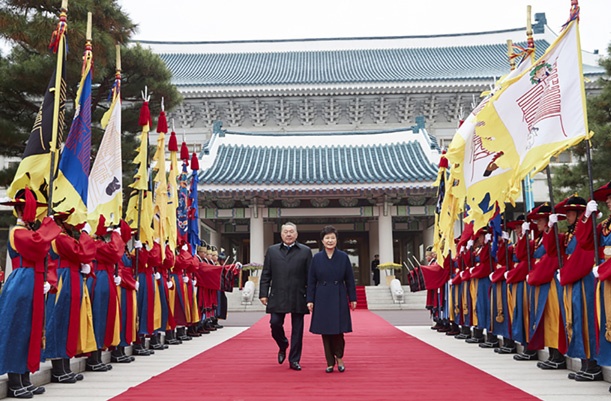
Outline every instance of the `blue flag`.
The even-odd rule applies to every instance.
[[[70,130],[60,157],[58,176],[54,186],[53,203],[53,211],[65,211],[75,209],[67,221],[73,224],[83,223],[87,218],[87,199],[91,157],[91,62],[87,61],[77,96],[77,105]]]
[[[201,245],[201,241],[199,235],[199,222],[198,199],[197,191],[198,185],[198,170],[193,170],[189,196],[188,225],[188,239],[191,246],[192,253],[195,254],[199,245]]]

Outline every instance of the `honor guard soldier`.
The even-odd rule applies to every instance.
[[[0,368],[0,374],[8,373],[8,396],[15,398],[32,398],[34,394],[43,394],[45,388],[31,385],[29,374],[39,369],[43,336],[44,296],[51,287],[45,280],[45,261],[51,246],[51,242],[60,234],[61,230],[51,217],[45,217],[37,230],[34,229],[37,207],[47,206],[38,202],[28,187],[17,192],[14,199],[3,199],[0,203],[7,206],[13,206],[17,217],[17,224],[9,231],[8,251],[13,270],[7,279],[0,296]]]

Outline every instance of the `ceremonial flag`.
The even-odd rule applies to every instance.
[[[483,146],[493,153],[503,150],[505,157],[499,161],[499,167],[504,166],[515,170],[514,183],[519,183],[527,174],[539,172],[548,165],[551,158],[589,137],[579,34],[578,20],[574,19],[569,23],[561,34],[540,59],[526,71],[509,82],[480,114],[477,121],[483,126],[479,134],[483,139]]]
[[[152,246],[154,237],[152,226],[153,210],[153,201],[149,190],[148,173],[148,135],[150,128],[150,113],[146,96],[144,96],[145,100],[141,108],[139,123],[142,127],[140,139],[140,145],[138,153],[134,159],[133,163],[137,165],[137,170],[134,176],[134,182],[128,186],[133,189],[130,194],[128,205],[126,212],[126,222],[133,228],[139,230],[139,237],[142,242]]]
[[[99,147],[96,158],[92,167],[89,179],[89,190],[87,199],[89,212],[88,220],[94,231],[100,215],[104,215],[111,225],[118,225],[123,214],[122,209],[123,198],[122,183],[121,123],[120,72],[113,87],[113,98],[110,108],[104,115],[102,119],[102,127],[106,129]]]
[[[445,240],[440,223],[440,219],[443,208],[442,209],[446,191],[446,173],[448,165],[448,161],[445,155],[445,150],[440,159],[437,178],[434,184],[438,188],[437,193],[437,198],[435,210],[434,240],[434,250],[437,255],[443,255],[445,250],[448,246]]]
[[[168,149],[170,152],[170,170],[168,178],[168,200],[166,217],[167,215],[167,228],[168,244],[173,252],[177,244],[177,219],[178,197],[178,167],[177,156],[178,146],[175,132],[172,130],[168,144]]]
[[[195,254],[197,247],[202,244],[199,235],[199,228],[198,193],[198,178],[199,162],[195,153],[192,154],[191,163],[192,175],[190,189],[188,208],[188,239],[191,246],[192,253]]]
[[[139,233],[139,240],[144,244],[152,246],[154,241],[153,218],[153,200],[152,191],[146,190],[138,190],[132,189],[129,196],[125,220],[132,229],[138,229]]]
[[[167,131],[167,123],[164,111],[162,110],[159,117],[157,130],[158,134],[156,153],[153,157],[154,164],[153,169],[156,172],[154,180],[154,218],[153,222],[155,237],[159,239],[163,245],[167,239],[166,233],[168,198],[168,188],[166,172],[165,149],[165,134]],[[164,252],[162,252],[162,260],[164,257]]]
[[[458,203],[467,203],[469,212],[468,219],[474,221],[475,230],[485,226],[495,212],[494,206],[496,201],[503,205],[505,200],[509,197],[507,188],[513,177],[514,171],[508,167],[501,167],[504,153],[503,149],[492,151],[484,147],[480,131],[486,124],[480,116],[492,100],[496,98],[501,90],[507,86],[512,79],[527,70],[531,65],[530,58],[526,58],[516,69],[497,81],[493,89],[473,110],[455,134],[446,155],[449,161],[452,180],[452,192]]]
[[[57,153],[57,143],[62,141],[61,137],[65,128],[65,107],[66,93],[65,70],[66,43],[64,34],[66,29],[65,10],[62,10],[63,19],[59,22],[57,30],[53,33],[53,49],[57,54],[57,60],[56,69],[52,75],[38,112],[19,166],[13,181],[7,190],[7,196],[13,198],[17,191],[27,186],[36,194],[38,202],[47,202],[51,174],[55,175],[57,168],[56,161],[51,172],[51,155]]]
[[[87,218],[88,211],[87,206],[91,151],[91,94],[92,72],[92,58],[91,43],[87,43],[85,52],[82,77],[79,86],[75,101],[76,107],[71,127],[60,157],[58,177],[54,180],[53,207],[54,212],[74,210],[67,218],[67,222],[74,225],[85,222]]]
[[[177,233],[180,244],[189,242],[188,235],[188,215],[189,193],[189,179],[187,170],[189,158],[189,152],[184,139],[181,146],[182,171],[178,177],[178,191],[177,224]]]

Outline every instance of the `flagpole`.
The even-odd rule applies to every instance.
[[[138,189],[137,217],[137,221],[136,240],[140,241],[141,226],[142,218],[143,189]],[[136,274],[138,274],[139,248],[136,248],[135,262],[136,264]],[[145,89],[142,95],[143,100],[148,103],[148,97],[147,88],[145,85]],[[148,144],[147,142],[146,150],[146,154],[144,159],[146,163],[146,169],[148,169]],[[148,178],[147,180],[147,186],[148,184]],[[142,149],[142,143],[141,146]]]
[[[587,165],[589,184],[590,199],[594,199],[594,194],[593,177],[591,155],[591,147],[590,140],[589,138],[585,140],[586,144],[586,151]],[[599,246],[597,228],[596,215],[594,212],[592,215],[593,236],[594,258],[594,266],[598,265]]]
[[[59,35],[57,39],[58,44],[57,51],[55,82],[54,105],[53,111],[52,134],[50,145],[50,170],[49,174],[48,205],[48,215],[53,214],[53,190],[54,182],[55,162],[57,147],[57,140],[59,124],[59,117],[61,93],[66,89],[62,86],[63,78],[62,70],[63,68],[63,59],[65,55],[65,38],[64,34],[67,28],[67,16],[68,0],[62,0],[60,15],[60,19],[58,23],[57,31]]]
[[[531,17],[531,5],[527,5],[527,13],[526,30],[528,49],[532,50],[530,54],[531,60],[534,64],[535,58],[535,48],[533,36]],[[530,173],[522,180],[522,193],[523,197],[525,222],[528,222],[528,214],[532,208],[529,207],[531,204],[526,193],[532,191],[530,179]],[[528,272],[531,272],[532,268],[530,245],[531,230],[530,229],[525,233],[526,237],[526,242],[527,260]]]
[[[551,170],[548,163],[546,167],[547,182],[548,186],[550,202],[551,210],[553,214],[555,211],[555,207],[553,195],[552,183],[551,174]],[[559,268],[563,268],[563,262],[561,253],[559,236],[558,231],[557,223],[553,224],[554,235],[557,251],[558,262],[559,264]]]
[[[513,41],[510,39],[508,39],[507,42],[507,54],[510,66],[510,70],[512,71],[515,70],[515,61],[513,57]]]

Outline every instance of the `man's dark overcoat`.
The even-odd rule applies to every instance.
[[[312,258],[312,252],[308,246],[295,242],[293,246],[288,248],[283,244],[276,244],[268,248],[265,258],[260,283],[259,298],[268,297],[268,302],[265,313],[300,313],[305,314],[309,313],[306,304],[306,292],[309,266]]]

